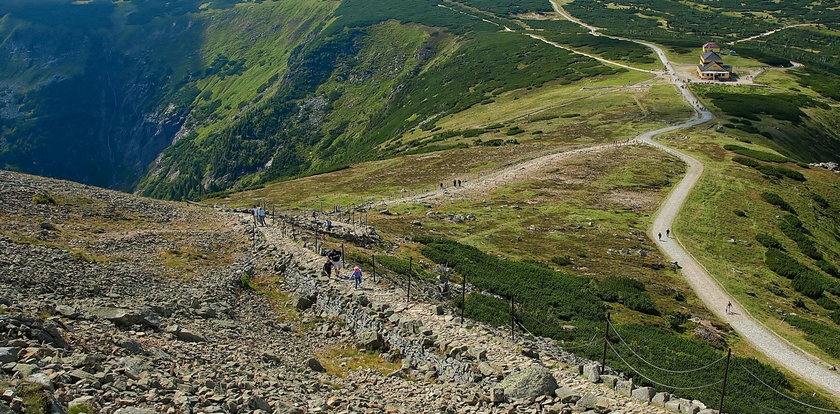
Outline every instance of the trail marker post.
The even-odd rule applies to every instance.
[[[605,327],[604,339],[604,343],[602,357],[602,363],[601,365],[602,371],[605,366],[608,342],[609,338],[610,319],[611,319],[610,313],[607,313]]]
[[[412,278],[413,257],[410,257],[409,262],[408,278],[407,291],[406,289],[407,297],[407,301],[410,301],[411,280]]]
[[[463,324],[464,320],[466,304],[465,298],[466,294],[466,289],[467,279],[466,275],[463,275],[462,284],[462,299],[461,320],[461,324]]]
[[[511,340],[514,340],[515,336],[515,313],[514,298],[511,294],[510,299],[510,328]]]
[[[726,391],[728,379],[728,375],[731,357],[731,348],[729,348],[727,354],[726,362],[723,381],[723,386],[722,384],[720,403],[718,413],[723,414],[724,412],[723,410],[724,406],[724,399]]]
[[[373,283],[376,283],[376,265],[375,254],[373,254],[371,255],[372,265],[372,277]]]

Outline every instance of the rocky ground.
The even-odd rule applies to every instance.
[[[616,392],[618,377],[594,378],[591,366],[580,376],[581,361],[534,342],[508,341],[495,329],[473,324],[460,325],[450,310],[420,302],[401,302],[401,292],[386,284],[369,286],[363,293],[349,291],[346,282],[319,278],[317,271],[321,258],[273,227],[255,235],[246,216],[183,204],[162,202],[70,183],[0,171],[0,413],[298,413],[311,412],[370,413],[391,412],[656,413],[665,411],[641,400],[654,398],[652,390]],[[370,325],[380,329],[371,336]]]

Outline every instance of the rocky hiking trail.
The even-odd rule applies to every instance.
[[[319,278],[322,257],[285,237],[277,226],[255,232],[247,216],[177,203],[162,202],[70,183],[0,171],[0,347],[0,414],[38,412],[62,414],[72,411],[110,414],[195,413],[484,413],[663,413],[650,402],[664,405],[670,396],[613,376],[543,340],[519,335],[515,341],[507,338],[504,331],[469,322],[461,326],[451,308],[403,300],[401,289],[366,281],[364,291],[351,291],[348,281]],[[157,246],[168,249],[176,235],[185,243],[230,253],[233,259],[188,274],[172,275],[159,261]],[[668,404],[701,407],[694,402],[675,399]],[[80,254],[63,244],[68,241],[89,253]],[[361,364],[355,354],[367,355]]]

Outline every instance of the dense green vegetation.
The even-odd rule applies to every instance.
[[[537,29],[536,33],[550,40],[571,46],[577,49],[586,51],[608,59],[638,64],[650,64],[659,62],[651,49],[635,43],[601,36],[592,36],[587,30],[576,24],[565,20],[530,20],[526,23],[533,29]]]
[[[751,149],[736,145],[729,144],[724,146],[724,149],[734,152],[738,154],[754,158],[762,161],[771,162],[782,163],[790,161],[786,158],[775,154],[763,151]]]
[[[739,157],[735,156],[732,160],[740,164],[754,168],[766,176],[780,179],[784,177],[787,177],[797,181],[806,181],[806,177],[799,172],[787,168],[770,165],[760,163],[751,158]]]
[[[415,240],[425,244],[422,254],[438,263],[445,263],[464,276],[483,293],[471,293],[466,300],[466,313],[469,317],[499,326],[510,323],[510,303],[508,299],[512,296],[516,304],[516,320],[529,332],[562,340],[564,344],[577,347],[593,337],[603,335],[603,307],[598,300],[616,301],[644,294],[644,285],[632,279],[613,276],[595,284],[585,278],[555,271],[540,263],[511,261],[486,254],[475,248],[449,240],[420,238]],[[721,352],[706,344],[651,326],[630,324],[616,327],[623,340],[611,334],[612,347],[620,353],[608,352],[607,364],[633,377],[638,383],[654,385],[659,389],[668,389],[649,380],[677,387],[692,387],[720,382],[723,367],[720,363],[690,374],[667,373],[647,366],[638,356],[672,370],[682,370],[705,366],[721,358]],[[778,395],[759,384],[741,367],[748,369],[774,388],[791,391],[793,387],[780,372],[754,360],[735,356],[730,372],[727,405],[731,413],[755,413],[756,407],[788,413],[808,413],[806,409]],[[719,399],[719,389],[714,386],[699,390],[678,390],[681,397],[698,399],[712,405]],[[598,340],[592,345],[575,350],[591,359],[600,360],[602,343]],[[795,395],[800,399],[819,406],[826,405],[808,395]],[[830,330],[814,331],[813,335],[835,335]],[[571,330],[561,328],[569,322],[577,328]],[[624,347],[624,341],[632,348],[635,354]]]
[[[827,3],[814,3],[807,0],[796,0],[781,2],[758,0],[745,1],[725,0],[713,2],[662,0],[576,0],[563,6],[574,15],[595,26],[606,28],[609,33],[658,42],[668,45],[695,47],[709,40],[732,40],[768,31],[787,22],[809,22],[832,23],[840,21],[840,11]]]
[[[498,32],[498,27],[425,1],[416,1],[416,9],[385,2],[371,13],[370,1],[342,2],[336,13],[342,16],[318,37],[292,54],[289,72],[276,93],[243,113],[223,128],[204,137],[189,136],[166,151],[158,169],[140,185],[144,194],[167,198],[192,197],[234,186],[244,187],[255,183],[307,174],[361,161],[399,154],[398,147],[374,150],[381,144],[414,128],[433,130],[438,119],[469,108],[510,90],[539,86],[549,81],[570,83],[584,78],[621,72],[587,58],[566,52],[520,34]],[[422,24],[429,27],[445,27],[446,31],[385,21],[391,19]],[[413,151],[418,153],[438,149],[431,140]],[[394,64],[382,66],[383,55]],[[208,180],[201,177],[223,177],[227,179]]]

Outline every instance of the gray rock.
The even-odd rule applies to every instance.
[[[474,347],[470,347],[468,350],[468,354],[473,358],[480,361],[486,361],[487,359],[487,354],[486,350],[480,348]]]
[[[575,390],[568,387],[563,386],[555,390],[555,396],[563,403],[573,404],[582,398]]]
[[[313,357],[306,360],[305,365],[310,369],[313,371],[318,372],[326,372],[325,368],[322,365],[317,359]]]
[[[55,307],[56,313],[72,319],[79,317],[79,312],[74,307],[66,305],[59,305]]]
[[[618,381],[615,389],[620,393],[626,396],[631,396],[633,388],[633,383],[632,379],[624,381]]]
[[[20,351],[20,348],[14,347],[0,347],[0,363],[5,363],[16,362],[18,359],[18,355]]]
[[[650,387],[640,387],[635,389],[631,393],[633,398],[642,401],[646,402],[650,402],[654,396],[655,390]]]
[[[584,366],[584,374],[590,382],[595,383],[600,382],[601,378],[601,366],[598,364],[589,364]]]
[[[664,408],[669,411],[677,413],[680,412],[680,401],[678,400],[672,400],[670,401],[669,401],[664,404]]]
[[[82,407],[87,406],[92,407],[95,401],[95,397],[91,396],[82,396],[84,397],[79,397],[73,400],[68,403],[68,409],[72,409],[76,407]]]
[[[477,369],[483,376],[488,377],[500,377],[502,373],[499,369],[495,367],[491,364],[485,361],[479,363]]]
[[[306,297],[300,296],[296,298],[295,302],[295,306],[297,309],[302,311],[310,308],[314,305],[313,301]]]
[[[504,401],[505,399],[505,393],[503,388],[494,388],[491,392],[491,402],[496,403],[500,403]]]
[[[548,368],[537,364],[533,364],[518,372],[510,375],[500,382],[499,386],[505,389],[505,393],[508,397],[520,399],[536,398],[540,396],[551,395],[558,386],[555,379]]]
[[[654,395],[651,401],[652,404],[660,407],[664,407],[666,402],[667,403],[670,399],[670,394],[665,392],[659,392]]]
[[[123,328],[127,328],[136,325],[153,328],[157,328],[160,324],[160,320],[157,315],[150,311],[134,311],[126,309],[114,308],[109,308],[105,307],[94,310],[93,315],[99,318],[109,320],[117,326]]]
[[[121,338],[116,341],[117,345],[125,349],[134,354],[145,354],[145,351],[140,344],[136,341],[132,339],[128,338]]]
[[[363,348],[367,350],[375,350],[383,348],[383,343],[382,336],[377,332],[372,330],[363,332],[358,335],[358,345]]]
[[[590,410],[595,408],[597,403],[597,399],[595,395],[591,393],[587,393],[576,402],[575,407],[576,411],[581,411]]]
[[[155,411],[152,409],[141,408],[135,407],[125,407],[115,411],[114,414],[155,414]]]
[[[613,375],[601,375],[600,377],[605,386],[611,389],[615,389],[617,382],[621,379],[617,376]]]
[[[25,380],[26,382],[33,383],[40,385],[45,389],[52,391],[53,387],[52,381],[50,379],[46,374],[42,373],[36,373],[26,377]]]
[[[697,414],[719,414],[719,412],[718,410],[710,409],[704,409],[698,412],[700,413]]]
[[[207,340],[203,336],[188,330],[180,329],[175,333],[175,337],[180,340],[186,342],[204,342]]]

